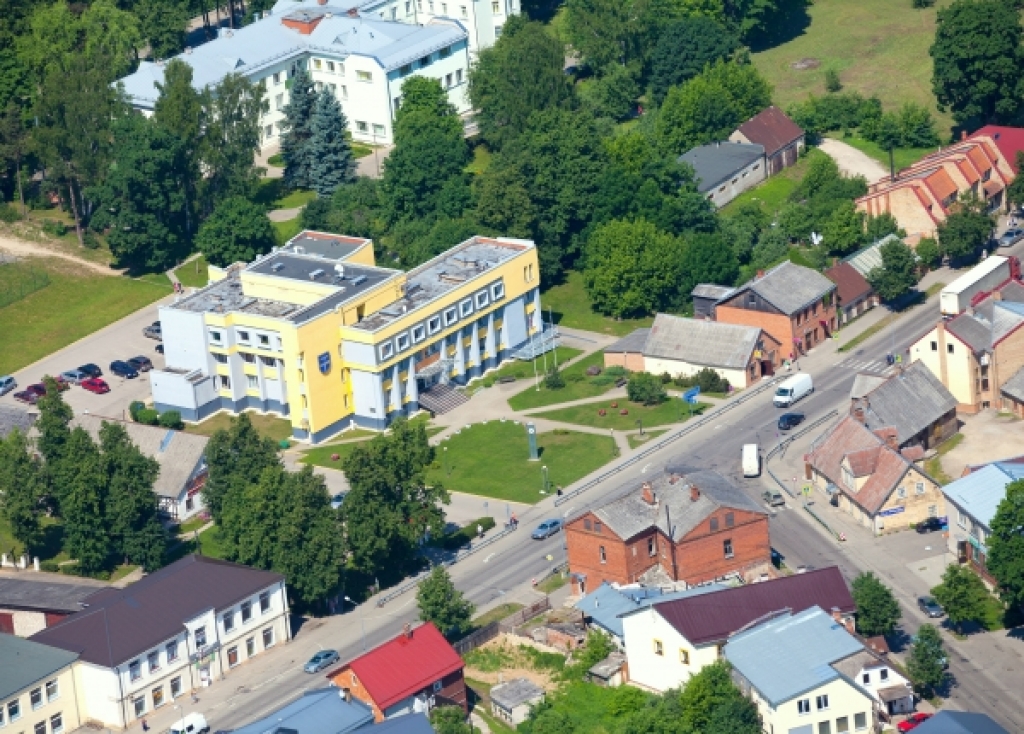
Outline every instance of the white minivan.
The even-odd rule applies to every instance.
[[[777,407],[789,407],[813,391],[813,382],[811,376],[806,373],[799,373],[784,380],[777,389],[773,398],[773,404]]]
[[[178,719],[171,726],[168,734],[206,734],[211,730],[203,714],[192,712]]]
[[[753,444],[744,444],[742,447],[741,460],[741,464],[744,477],[755,477],[759,476],[761,471],[759,446],[755,443]]]

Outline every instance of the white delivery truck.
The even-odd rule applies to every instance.
[[[952,318],[965,311],[972,303],[976,297],[989,293],[1005,282],[1020,277],[1020,265],[1016,258],[997,255],[991,255],[966,273],[957,278],[940,292],[940,311],[943,317]]]
[[[199,713],[190,713],[174,721],[169,730],[169,734],[206,734],[211,730],[203,714]]]
[[[806,373],[799,373],[788,378],[781,383],[777,389],[773,398],[773,404],[777,407],[789,407],[813,391],[813,382],[811,376]]]
[[[741,464],[744,477],[756,477],[760,475],[760,459],[759,446],[756,444],[746,444],[742,446],[741,460]]]

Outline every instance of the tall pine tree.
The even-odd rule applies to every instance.
[[[67,445],[68,455],[75,457],[75,471],[68,479],[68,484],[60,489],[60,501],[64,522],[64,545],[70,556],[78,561],[78,569],[87,574],[100,570],[107,564],[111,549],[108,528],[105,518],[106,500],[106,478],[104,474],[103,459],[97,446],[87,432],[82,427],[77,427],[71,432]]]
[[[24,545],[26,553],[31,554],[42,541],[41,518],[41,501],[46,492],[41,466],[38,460],[30,454],[27,437],[16,429],[5,438],[0,437],[0,508],[10,527],[12,536]]]
[[[316,95],[312,81],[304,68],[300,67],[290,81],[289,102],[284,108],[285,118],[284,122],[285,130],[281,139],[281,154],[285,164],[283,176],[286,185],[292,188],[310,188],[311,182],[312,157],[310,152],[311,120],[316,102]]]
[[[330,197],[340,185],[353,181],[356,164],[346,135],[347,121],[339,103],[327,86],[317,96],[310,123],[310,139],[308,144],[310,165],[310,184],[320,197]]]

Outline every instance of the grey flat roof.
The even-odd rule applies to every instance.
[[[7,634],[0,634],[0,701],[10,698],[15,694],[63,669],[78,658],[79,654]]]
[[[696,175],[698,192],[706,193],[756,161],[765,155],[764,146],[724,141],[697,147],[683,154],[678,160],[692,166]]]
[[[533,682],[525,678],[518,678],[495,686],[491,689],[490,696],[493,701],[504,708],[510,710],[517,706],[524,704],[530,704],[540,700],[544,695],[544,690]]]
[[[299,254],[306,253],[334,260],[341,260],[367,244],[372,246],[372,240],[328,233],[304,230],[287,242],[281,251]]]
[[[37,575],[30,578],[18,578],[0,577],[0,608],[17,608],[27,610],[36,610],[40,612],[77,612],[83,608],[78,603],[98,590],[96,586],[50,581],[47,575]]]

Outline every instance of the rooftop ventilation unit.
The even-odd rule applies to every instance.
[[[284,264],[280,262],[273,264],[271,268],[273,272],[278,272],[284,268]]]
[[[355,277],[352,281],[352,285],[357,286],[367,281],[367,276],[362,275]]]
[[[325,271],[319,268],[309,273],[309,279],[314,280],[324,275],[325,275]]]

